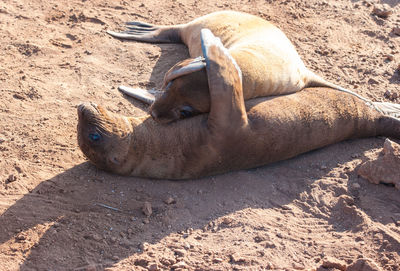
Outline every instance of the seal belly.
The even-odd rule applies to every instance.
[[[237,62],[243,73],[243,90],[245,100],[256,97],[294,93],[304,88],[305,84],[305,77],[307,70],[302,60],[290,43],[282,42],[278,42],[283,38],[277,33],[272,33],[271,37],[266,41],[262,41],[255,39],[245,43],[243,42],[235,45],[229,50],[233,57]]]

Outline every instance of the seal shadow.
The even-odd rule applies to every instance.
[[[0,242],[3,246],[8,243],[22,247],[17,251],[23,251],[24,260],[20,270],[49,269],[49,264],[69,269],[95,264],[108,267],[135,254],[141,254],[140,245],[144,242],[155,244],[170,234],[200,230],[220,229],[227,226],[217,222],[219,218],[249,208],[264,211],[263,224],[274,225],[273,213],[285,214],[285,218],[289,219],[293,214],[290,205],[294,205],[310,216],[325,220],[337,232],[362,230],[358,227],[366,221],[356,213],[348,212],[347,208],[357,207],[367,214],[372,220],[385,224],[392,222],[390,217],[382,217],[382,207],[394,213],[400,213],[400,199],[395,188],[372,184],[359,180],[353,168],[346,166],[354,160],[350,155],[355,152],[363,153],[373,146],[382,146],[383,139],[364,139],[343,142],[284,161],[251,170],[244,170],[196,180],[175,181],[165,180],[156,180],[117,176],[99,170],[87,162],[75,166],[43,182],[8,208],[0,217]],[[315,189],[322,191],[322,195],[331,193],[337,200],[331,205],[324,206],[315,201]],[[145,201],[152,204],[152,213],[147,219],[142,210]],[[361,183],[362,189],[354,190],[351,185],[355,182]],[[43,235],[35,237],[32,231],[37,233],[37,229],[42,229]],[[351,197],[354,201],[350,207],[345,201]],[[331,169],[342,173],[332,176]],[[172,198],[173,202],[165,203],[167,198]],[[394,251],[399,248],[393,244]],[[280,229],[278,224],[273,227]],[[239,223],[249,223],[244,220]]]

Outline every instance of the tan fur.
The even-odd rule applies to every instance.
[[[207,68],[211,105],[209,114],[204,114],[167,125],[160,125],[150,118],[145,119],[129,118],[111,113],[99,106],[89,103],[79,105],[78,142],[84,154],[96,165],[106,170],[120,174],[144,177],[176,179],[195,178],[235,170],[251,168],[290,158],[302,153],[347,139],[379,135],[400,137],[400,121],[383,115],[371,108],[362,101],[352,95],[325,88],[313,88],[289,95],[267,98],[258,98],[244,103],[241,80],[238,72],[222,48],[213,46],[207,51],[210,64]],[[89,139],[91,133],[98,133],[102,138],[95,142]]]
[[[253,15],[239,12],[227,11],[222,11],[206,15],[180,27],[180,32],[183,42],[188,46],[191,57],[196,57],[202,55],[200,36],[200,32],[202,28],[210,29],[215,36],[221,39],[222,44],[226,47],[238,64],[243,74],[243,87],[245,100],[256,97],[292,93],[304,88],[305,84],[304,79],[307,70],[292,44],[282,31],[272,24],[267,21]]]
[[[256,97],[278,95],[298,92],[316,79],[315,74],[311,73],[305,66],[293,45],[282,31],[269,22],[256,16],[240,12],[228,11],[221,11],[209,14],[196,19],[186,24],[171,26],[152,26],[154,30],[141,33],[133,32],[133,34],[121,34],[109,31],[110,34],[116,37],[149,42],[172,42],[181,41],[188,46],[190,56],[194,58],[202,55],[200,31],[205,28],[210,30],[215,36],[220,38],[222,42],[236,61],[243,73],[243,94],[245,100]],[[184,97],[180,97],[182,92],[190,91],[194,93],[191,88],[194,84],[203,85],[208,82],[205,73],[196,72],[197,77],[186,78],[187,74],[173,81],[163,99],[158,99],[151,108],[151,115],[160,122],[169,122],[180,118],[179,113],[181,107],[189,105],[195,110],[194,114],[199,113],[209,112],[209,102],[205,99],[198,100],[194,99],[188,101]],[[165,78],[168,79],[168,74],[182,67],[182,63],[178,63],[167,74]],[[165,87],[170,82],[164,82]],[[167,103],[173,100],[175,103]],[[142,27],[138,27],[139,31]]]

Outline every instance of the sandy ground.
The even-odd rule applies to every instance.
[[[76,143],[77,104],[82,101],[91,101],[104,105],[110,110],[128,115],[147,114],[144,105],[122,95],[116,88],[119,84],[147,88],[160,87],[164,72],[175,63],[188,56],[185,46],[173,44],[153,45],[113,39],[104,32],[108,29],[120,29],[125,21],[138,20],[159,24],[182,23],[216,10],[229,9],[248,12],[272,21],[284,31],[295,45],[309,68],[330,80],[376,101],[400,102],[399,91],[400,38],[393,29],[400,26],[400,5],[397,0],[383,0],[393,13],[386,19],[372,15],[374,1],[336,0],[290,0],[262,1],[254,0],[212,1],[195,0],[137,1],[65,0],[53,1],[1,0],[0,7],[0,270],[7,270],[187,270],[346,270],[400,270],[400,191],[391,186],[372,184],[357,175],[357,169],[363,161],[376,158],[382,149],[384,138],[376,138],[348,141],[306,154],[290,160],[247,171],[240,171],[205,179],[184,181],[152,180],[122,177],[100,171],[85,160]]]

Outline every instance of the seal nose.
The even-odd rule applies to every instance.
[[[150,114],[154,121],[155,120],[158,118],[158,114],[155,110],[151,110],[150,113]]]
[[[83,103],[82,103],[77,106],[78,116],[83,117],[86,111],[91,112],[99,112],[97,104],[96,104],[92,102],[85,102]]]
[[[82,103],[78,105],[77,108],[78,114],[79,116],[83,116],[84,109],[85,107],[85,103]]]

